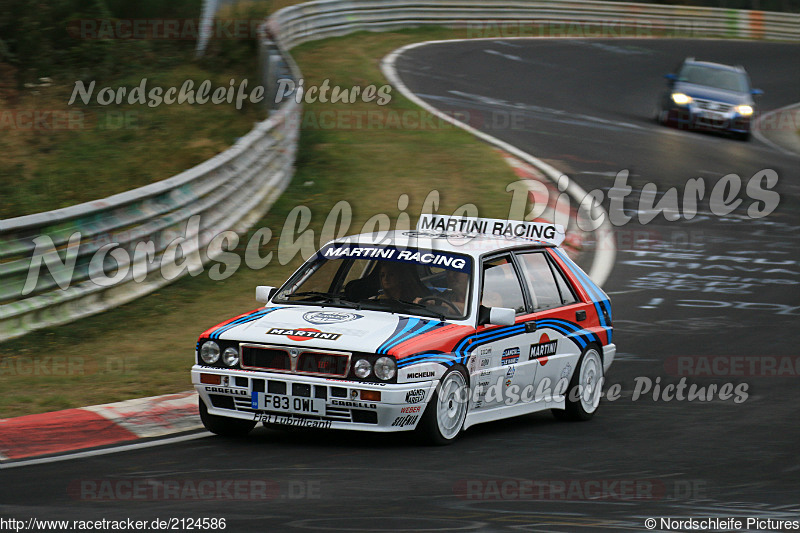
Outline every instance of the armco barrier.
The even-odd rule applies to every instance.
[[[226,151],[199,165],[171,178],[107,198],[57,210],[0,221],[0,339],[13,338],[40,328],[64,323],[120,305],[163,286],[189,270],[179,268],[187,257],[208,261],[207,247],[214,237],[228,230],[243,232],[263,216],[290,181],[293,171],[301,106],[287,98],[279,108]],[[260,56],[262,62],[269,61],[276,48],[262,38]],[[290,56],[284,52],[283,57],[295,76],[300,75]],[[119,263],[111,257],[123,250],[119,257],[132,261],[118,269]],[[190,261],[191,266],[196,269],[198,261]]]
[[[800,40],[800,14],[737,10],[730,9],[579,0],[561,1],[445,0],[410,1],[406,0],[319,0],[282,9],[270,19],[271,28],[287,49],[308,41],[345,34],[360,30],[377,31],[427,25],[458,27],[483,26],[490,37],[536,36],[599,37],[631,36],[636,37],[662,36]],[[510,30],[503,36],[503,24]],[[476,28],[474,37],[480,36],[480,28]]]
[[[128,302],[169,282],[160,268],[162,258],[173,250],[176,237],[188,241],[182,253],[200,252],[218,234],[227,230],[243,231],[264,213],[291,178],[300,121],[300,106],[288,98],[270,118],[258,125],[230,149],[196,167],[164,181],[98,201],[0,222],[0,340],[15,337],[39,328],[71,321]],[[475,36],[503,37],[524,36],[568,37],[663,36],[800,40],[800,14],[592,1],[423,0],[319,0],[282,9],[269,18],[265,28],[283,51],[305,42],[365,30],[376,31],[427,25],[475,28]],[[114,272],[113,266],[91,263],[96,251],[112,242],[133,257],[151,243],[152,257],[134,264],[123,278],[107,288],[92,281],[93,274]],[[38,281],[24,291],[37,243],[43,251],[51,241],[60,260],[41,266]],[[261,62],[269,61],[269,43],[261,38]],[[294,76],[301,76],[289,55],[282,53]],[[80,232],[78,245],[73,234]],[[68,264],[74,257],[74,269]]]

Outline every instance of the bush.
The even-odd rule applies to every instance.
[[[186,53],[193,49],[195,41],[162,41],[103,39],[81,39],[77,30],[80,19],[108,19],[199,18],[201,10],[201,0],[172,0],[166,3],[159,0],[51,0],[42,1],[23,0],[0,0],[0,59],[16,68],[18,86],[22,87],[26,82],[35,82],[38,78],[61,75],[83,79],[101,80],[120,73],[129,71],[138,64],[152,64],[153,60],[163,61],[170,57],[174,63],[179,55],[182,61]]]

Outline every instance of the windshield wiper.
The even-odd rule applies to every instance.
[[[287,298],[300,297],[312,296],[317,297],[324,298],[328,300],[333,300],[337,298],[334,295],[330,293],[318,291],[306,291],[302,292],[294,293],[284,296]]]
[[[414,308],[424,310],[426,313],[418,313],[427,316],[431,316],[437,318],[441,321],[445,320],[444,314],[435,311],[426,306],[426,305],[410,301],[391,298],[388,299],[363,301],[363,303],[376,304],[381,307],[385,306],[390,307],[394,310],[409,312],[409,308]]]
[[[360,309],[359,304],[349,301],[341,299],[340,297],[330,293],[318,291],[305,291],[303,292],[293,293],[285,296],[284,298],[303,297],[312,297],[322,299],[327,302],[333,303],[350,308]]]

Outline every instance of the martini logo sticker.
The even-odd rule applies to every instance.
[[[539,343],[531,345],[530,348],[529,360],[538,359],[543,366],[547,363],[549,357],[555,355],[557,351],[557,346],[558,340],[550,340],[547,334],[542,334],[539,340]]]

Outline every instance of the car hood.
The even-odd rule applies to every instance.
[[[211,329],[203,335],[209,338],[245,342],[286,345],[375,353],[387,353],[394,346],[419,335],[439,329],[450,324],[436,319],[428,319],[383,311],[361,310],[311,306],[278,306],[259,309]]]
[[[683,82],[679,82],[674,85],[672,92],[681,92],[693,98],[708,100],[734,105],[752,105],[752,98],[746,93],[725,90]]]

